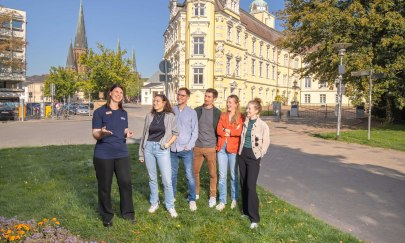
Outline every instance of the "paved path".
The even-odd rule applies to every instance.
[[[260,184],[278,196],[336,227],[352,234],[365,241],[399,243],[405,239],[405,153],[401,152],[333,141],[328,141],[308,136],[308,134],[322,130],[330,130],[334,132],[333,121],[321,122],[316,122],[300,119],[270,123],[271,133],[271,146],[268,154],[263,159],[259,180]],[[87,117],[80,117],[70,121],[37,121],[0,123],[0,148],[10,147],[54,145],[65,144],[94,144],[95,140],[91,136],[91,120]],[[136,132],[134,137],[138,138],[143,128],[144,117],[151,107],[132,106],[126,108],[129,114],[130,123],[129,127]],[[130,140],[131,144],[137,140]]]

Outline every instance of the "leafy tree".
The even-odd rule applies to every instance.
[[[16,36],[12,29],[14,23],[13,20],[18,17],[18,13],[14,11],[5,11],[0,5],[0,10],[3,10],[0,14],[0,70],[1,73],[6,73],[10,72],[17,73],[23,73],[25,70],[25,59],[21,55],[22,51],[25,47],[26,43],[22,37]]]
[[[140,74],[136,72],[132,72],[130,75],[130,77],[125,85],[126,90],[125,90],[127,98],[130,100],[134,100],[136,98],[140,98],[138,97],[140,94],[141,88],[143,85],[143,80],[140,76]]]
[[[98,48],[100,52],[100,54],[95,53],[91,48],[88,52],[81,56],[80,61],[85,67],[85,74],[87,81],[91,83],[89,86],[95,88],[94,92],[102,91],[104,92],[108,90],[112,85],[117,83],[125,87],[130,84],[133,77],[131,73],[131,63],[129,59],[122,59],[126,52],[124,49],[124,51],[118,50],[115,52],[112,50],[105,48],[102,44],[98,44]]]
[[[51,67],[50,72],[44,82],[44,90],[45,96],[51,96],[50,85],[52,82],[55,86],[55,93],[54,98],[60,100],[72,96],[77,90],[77,82],[78,78],[77,74],[74,70],[68,69],[61,67]]]
[[[373,69],[375,73],[384,73],[387,77],[374,81],[373,92],[373,104],[384,103],[387,109],[386,120],[390,123],[393,119],[393,114],[396,109],[404,109],[405,103],[405,0],[285,0],[285,10],[280,11],[279,15],[283,21],[285,29],[285,37],[280,44],[284,47],[295,53],[303,55],[304,67],[298,71],[302,76],[313,76],[317,79],[332,84],[337,77],[339,59],[334,43],[345,42],[352,43],[351,47],[347,50],[344,62],[347,71],[343,76],[343,81],[346,85],[347,95],[366,99],[369,87],[367,78],[350,77],[350,71]]]

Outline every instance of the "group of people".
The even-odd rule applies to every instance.
[[[238,206],[239,182],[241,187],[242,203],[242,213],[251,220],[250,228],[257,228],[260,220],[259,211],[259,201],[256,191],[256,185],[260,167],[260,160],[266,153],[270,143],[269,127],[259,116],[262,109],[261,99],[256,98],[247,104],[246,117],[241,113],[239,97],[232,94],[227,99],[225,112],[221,112],[214,104],[218,96],[218,92],[212,88],[206,90],[203,105],[193,109],[187,105],[191,92],[186,88],[180,88],[177,93],[177,105],[172,107],[167,97],[161,93],[154,97],[152,111],[146,115],[139,150],[139,161],[145,164],[149,175],[150,197],[150,205],[149,212],[154,213],[159,207],[158,178],[158,168],[161,175],[165,198],[165,207],[173,218],[178,216],[175,206],[179,160],[183,161],[185,175],[187,180],[187,200],[191,211],[197,211],[197,201],[200,197],[200,172],[204,159],[207,163],[209,174],[209,194],[208,207],[222,211],[227,205],[227,183],[228,167],[230,171],[231,210]],[[93,136],[97,141],[94,152],[94,165],[98,182],[98,207],[104,226],[108,227],[112,226],[111,186],[113,174],[115,172],[120,193],[120,208],[122,217],[134,223],[134,212],[132,199],[131,166],[126,140],[134,135],[128,128],[128,116],[122,106],[123,90],[121,86],[115,84],[109,91],[106,104],[95,111],[93,115]],[[217,183],[219,195],[217,205]],[[238,183],[238,173],[241,177]]]

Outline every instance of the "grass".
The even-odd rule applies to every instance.
[[[137,161],[136,151],[139,145],[129,145],[133,164],[132,168],[134,193],[133,194],[137,224],[133,225],[119,217],[119,197],[117,185],[113,182],[113,206],[115,214],[113,227],[107,229],[103,227],[97,213],[97,184],[92,161],[93,145],[71,145],[69,146],[56,146],[21,148],[5,149],[0,150],[0,215],[8,218],[15,217],[20,220],[27,220],[34,219],[38,221],[45,217],[49,218],[56,217],[60,222],[62,227],[69,229],[72,233],[89,240],[112,242],[133,242],[137,241],[146,242],[359,242],[356,238],[340,231],[316,219],[304,212],[286,203],[263,189],[259,189],[261,220],[258,230],[250,230],[248,220],[241,217],[239,210],[231,210],[229,206],[221,212],[208,207],[209,176],[205,164],[202,171],[202,188],[197,212],[191,212],[186,201],[186,184],[183,171],[179,171],[178,192],[176,206],[179,217],[173,220],[162,205],[154,215],[147,212],[149,192],[148,179],[145,166]],[[161,202],[163,197],[161,193]]]
[[[370,140],[367,139],[368,133],[367,129],[355,130],[341,132],[339,140],[345,142],[363,144],[375,147],[387,148],[401,151],[405,151],[405,125],[387,125],[380,128],[371,128]],[[332,140],[336,140],[336,133],[324,133],[322,134],[315,134],[314,136],[326,139]]]

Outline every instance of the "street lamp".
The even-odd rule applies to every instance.
[[[338,81],[338,107],[338,118],[337,122],[336,139],[339,139],[340,133],[341,119],[341,115],[342,95],[342,76],[345,72],[345,69],[343,64],[343,60],[344,52],[347,50],[345,49],[349,47],[353,44],[349,43],[337,43],[333,45],[338,50],[338,54],[340,58],[340,63],[338,67],[338,74],[339,72]]]

